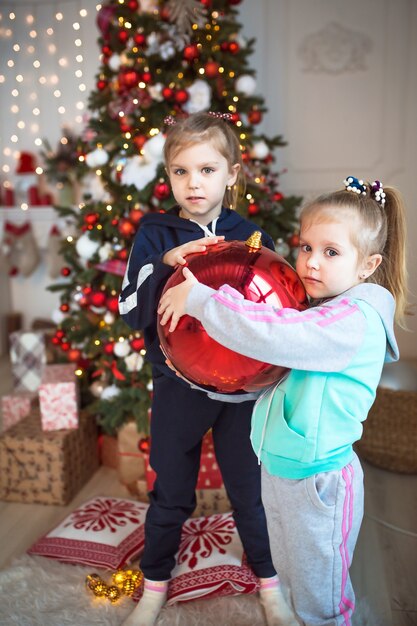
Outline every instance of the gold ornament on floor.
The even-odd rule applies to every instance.
[[[112,581],[114,584],[108,584],[101,579],[99,575],[95,573],[87,575],[86,580],[86,586],[98,597],[105,597],[113,603],[117,602],[122,595],[130,596],[134,594],[135,589],[141,585],[143,578],[143,574],[141,570],[129,570],[118,570],[112,574]]]

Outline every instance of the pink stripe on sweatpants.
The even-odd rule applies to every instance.
[[[355,606],[353,602],[346,597],[345,593],[350,564],[350,558],[347,544],[352,527],[353,515],[353,478],[354,470],[351,464],[342,469],[342,476],[345,483],[346,491],[343,506],[342,531],[342,541],[339,547],[342,562],[342,572],[341,599],[339,604],[339,608],[344,618],[344,622],[345,626],[351,626],[351,614],[354,610]]]

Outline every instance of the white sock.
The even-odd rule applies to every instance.
[[[122,626],[154,626],[161,610],[167,599],[168,581],[152,581],[145,578],[144,585],[144,589],[143,594],[138,604],[133,611],[123,623]]]
[[[299,626],[300,623],[297,619],[294,613],[286,601],[279,582],[278,576],[267,578],[260,578],[260,591],[259,589],[260,601],[264,610],[267,626]]]

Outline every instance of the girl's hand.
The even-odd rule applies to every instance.
[[[183,268],[183,273],[185,280],[180,284],[167,290],[161,298],[158,307],[158,312],[161,316],[160,324],[163,326],[170,320],[169,332],[173,332],[177,326],[180,319],[185,313],[185,306],[188,295],[191,289],[198,281],[188,268]]]
[[[204,252],[208,246],[216,244],[224,240],[224,236],[217,236],[213,237],[206,237],[193,241],[188,242],[170,250],[163,255],[163,262],[168,265],[174,267],[177,265],[185,265],[186,261],[185,257],[189,254],[199,252]]]

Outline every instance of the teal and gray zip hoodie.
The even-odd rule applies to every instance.
[[[362,436],[362,425],[374,401],[384,362],[396,361],[399,357],[393,326],[395,303],[391,294],[384,287],[365,283],[354,287],[336,297],[301,312],[291,309],[277,309],[269,305],[248,301],[238,292],[226,284],[217,291],[201,284],[194,285],[186,302],[186,313],[200,320],[209,335],[223,345],[244,355],[266,362],[290,368],[288,375],[261,394],[255,406],[252,422],[251,441],[256,454],[270,474],[292,479],[300,479],[318,473],[342,468],[353,459],[352,444]]]

